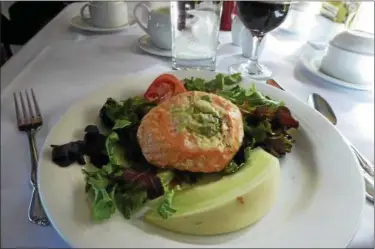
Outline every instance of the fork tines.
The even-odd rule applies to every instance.
[[[13,93],[17,119],[17,122],[19,129],[28,128],[36,128],[42,125],[42,117],[40,111],[40,109],[35,96],[33,89],[29,90],[29,91],[25,90],[24,93],[20,92],[18,94],[18,99],[16,93]],[[27,109],[26,106],[26,102],[27,104]],[[20,101],[20,106],[19,104]],[[21,113],[22,110],[22,115]]]

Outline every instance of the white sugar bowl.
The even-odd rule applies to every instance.
[[[328,75],[341,80],[355,84],[374,84],[374,35],[366,32],[351,30],[344,31],[335,36],[331,41],[322,60],[319,70]]]

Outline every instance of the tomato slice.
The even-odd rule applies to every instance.
[[[162,74],[155,79],[144,94],[145,99],[152,102],[162,102],[181,92],[185,92],[186,90],[182,82],[177,78],[173,75],[169,74]]]

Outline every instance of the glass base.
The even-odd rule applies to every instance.
[[[215,71],[216,67],[216,58],[205,59],[195,60],[189,60],[176,58],[172,57],[172,68],[176,70],[202,70]]]
[[[240,63],[232,65],[229,67],[229,71],[231,74],[236,73],[240,73],[245,77],[249,77],[255,80],[265,80],[270,79],[270,78],[272,74],[271,70],[264,66],[259,64],[255,67],[251,67],[249,63]]]

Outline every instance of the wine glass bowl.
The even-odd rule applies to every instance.
[[[238,16],[245,26],[251,33],[253,37],[252,41],[253,43],[251,56],[248,62],[233,65],[228,68],[231,73],[236,73],[238,72],[257,80],[269,79],[272,73],[267,67],[258,63],[259,46],[264,36],[269,32],[281,25],[285,20],[290,8],[290,2],[266,1],[262,1],[236,1],[236,5]]]

